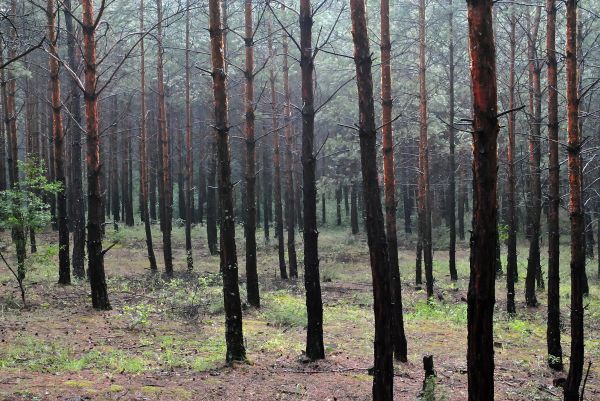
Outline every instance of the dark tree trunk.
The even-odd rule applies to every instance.
[[[547,17],[546,44],[548,89],[548,146],[549,150],[548,173],[548,211],[547,215],[548,233],[548,298],[547,321],[547,337],[548,363],[551,368],[557,370],[563,370],[560,324],[560,265],[559,258],[560,254],[559,227],[560,187],[559,189],[560,173],[558,139],[559,124],[558,119],[558,106],[556,44],[556,0],[546,0],[546,7]]]
[[[384,179],[385,221],[385,235],[387,239],[387,251],[389,260],[388,271],[390,286],[391,307],[390,311],[392,320],[391,331],[391,338],[396,359],[403,362],[407,362],[407,344],[404,329],[401,289],[401,282],[398,258],[398,253],[396,217],[395,181],[393,142],[392,111],[393,103],[391,93],[391,50],[389,16],[390,7],[389,0],[381,0],[380,16],[381,20],[381,89],[382,119],[383,125],[382,130],[383,142],[382,146]],[[369,86],[370,76],[370,66],[371,60],[369,55],[368,60],[368,75],[366,85]],[[368,41],[365,27],[364,38],[367,49],[363,55],[368,55]],[[365,196],[367,202],[375,202],[374,198]],[[341,224],[341,219],[338,200],[338,214],[339,224]],[[356,59],[358,73],[360,60]],[[371,86],[371,107],[373,107],[372,100],[372,82]],[[364,18],[364,10],[358,14]],[[375,169],[375,180],[377,180],[377,174]],[[379,199],[375,203],[380,206]],[[369,213],[366,217],[369,221]],[[358,56],[358,45],[356,51]]]
[[[566,69],[567,101],[568,159],[569,193],[569,212],[571,225],[571,261],[570,265],[571,279],[571,352],[568,376],[564,388],[564,401],[579,401],[579,390],[583,373],[584,351],[584,338],[583,275],[585,270],[584,223],[582,195],[581,158],[581,139],[578,121],[579,106],[577,74],[577,2],[573,0],[566,0]]]
[[[420,118],[419,161],[419,193],[418,197],[419,217],[419,222],[421,229],[421,239],[425,269],[427,299],[433,298],[433,262],[431,220],[431,201],[429,171],[428,121],[426,79],[426,62],[425,58],[426,40],[425,0],[419,0],[419,74],[420,104],[419,108]]]
[[[60,84],[60,74],[57,43],[58,39],[56,24],[56,15],[58,11],[55,6],[55,0],[48,0],[46,11],[48,26],[48,46],[49,56],[48,67],[52,89],[52,94],[51,103],[53,114],[53,122],[52,126],[55,160],[55,174],[56,182],[61,185],[61,189],[57,195],[57,219],[59,235],[59,284],[70,284],[71,280],[70,270],[69,231],[67,212],[66,183],[64,161],[64,136],[62,114],[62,108]]]
[[[131,227],[134,225],[133,216],[133,212],[132,197],[130,193],[131,169],[130,171],[131,149],[131,121],[127,118],[125,125],[125,129],[121,137],[121,182],[122,204],[123,205],[122,214],[123,219],[126,225]]]
[[[468,295],[468,341],[467,360],[469,401],[490,401],[494,399],[494,371],[493,318],[495,295],[495,260],[497,229],[497,139],[499,128],[498,122],[495,49],[492,10],[492,0],[468,0],[469,44],[473,101],[473,220],[471,238],[470,279]]]
[[[320,284],[316,198],[317,194],[315,176],[315,170],[316,158],[314,154],[314,119],[315,115],[313,82],[314,60],[312,41],[313,12],[310,0],[300,0],[300,12],[299,16],[301,53],[300,58],[302,89],[302,138],[303,220],[305,283],[308,324],[307,329],[306,356],[312,360],[325,358],[323,339],[323,309]]]
[[[362,177],[368,241],[373,284],[375,326],[373,382],[372,393],[374,401],[393,401],[393,387],[394,371],[393,367],[392,326],[395,298],[393,301],[390,278],[395,276],[391,269],[386,234],[380,197],[376,152],[377,132],[375,120],[372,73],[372,62],[367,31],[366,13],[364,0],[350,0],[354,49],[354,59],[356,67],[359,111],[359,129]]]
[[[413,200],[410,194],[410,184],[404,184],[402,194],[403,198],[404,218],[404,230],[406,234],[412,234],[412,220]],[[409,179],[406,173],[404,176],[405,180]]]
[[[356,189],[357,183],[352,181],[351,192],[351,228],[352,234],[359,234],[358,209],[358,205],[357,207],[358,200],[357,187]]]
[[[191,103],[190,80],[191,71],[190,60],[190,0],[186,1],[186,31],[185,35],[186,39],[185,66],[185,78],[186,82],[185,86],[186,106],[186,129],[185,138],[186,148],[185,171],[185,243],[187,267],[189,271],[193,269],[193,259],[192,246],[191,229],[193,217],[193,182],[192,135],[192,112]]]
[[[342,224],[342,220],[341,205],[343,190],[341,185],[340,184],[336,191],[336,222],[337,226],[341,226]]]
[[[449,0],[449,35],[450,39],[449,48],[449,121],[450,126],[448,130],[449,136],[449,146],[450,150],[449,161],[449,183],[447,204],[448,206],[448,220],[450,240],[449,241],[449,263],[450,277],[452,281],[457,281],[458,277],[456,267],[456,217],[455,213],[456,205],[455,196],[456,192],[455,175],[456,166],[455,163],[455,135],[454,122],[455,112],[454,73],[455,68],[454,61],[454,39],[453,35],[454,27],[454,22],[453,1]]]
[[[141,215],[144,223],[144,227],[147,249],[147,255],[151,271],[155,272],[158,270],[153,245],[153,241],[151,227],[151,217],[148,210],[148,172],[147,131],[146,107],[145,90],[145,62],[144,39],[140,40],[140,126],[139,157],[140,203]],[[144,0],[140,0],[140,32],[144,32]]]
[[[242,313],[238,282],[238,271],[235,236],[235,226],[231,177],[228,118],[227,111],[227,96],[224,51],[223,29],[221,18],[221,2],[217,0],[209,0],[209,29],[211,40],[211,53],[216,139],[219,173],[218,172],[219,182],[218,186],[219,194],[220,228],[220,263],[223,276],[223,286],[226,332],[226,360],[229,364],[234,361],[241,361],[246,359],[242,326]]]
[[[83,21],[83,48],[85,84],[86,125],[87,133],[86,147],[87,147],[86,161],[88,173],[88,233],[87,240],[88,262],[88,272],[91,289],[93,308],[101,310],[107,310],[111,309],[107,291],[104,267],[104,252],[102,248],[103,225],[104,219],[102,199],[101,176],[102,176],[100,154],[100,136],[98,124],[98,95],[96,91],[96,50],[95,31],[96,27],[93,6],[93,0],[82,0]]]
[[[530,242],[525,289],[526,305],[533,308],[538,305],[535,289],[537,277],[539,286],[540,282],[539,278],[541,269],[540,254],[540,235],[541,201],[540,156],[541,158],[540,139],[541,111],[541,96],[540,75],[541,69],[538,64],[536,47],[541,14],[541,8],[537,7],[535,13],[534,20],[531,25],[529,14],[527,20],[531,29],[528,42],[529,74],[529,109],[530,113],[529,146],[530,201],[531,205],[528,212],[530,227]]]
[[[71,100],[69,106],[71,117],[73,121],[70,125],[71,156],[70,163],[71,176],[72,176],[70,192],[71,196],[71,223],[73,234],[73,244],[72,259],[73,273],[77,278],[82,279],[85,277],[84,261],[85,257],[85,240],[86,236],[85,227],[85,213],[82,174],[81,141],[83,133],[80,127],[82,121],[81,110],[81,95],[80,90],[75,80],[71,78],[70,82],[69,95]],[[68,61],[69,66],[74,72],[77,68],[78,62],[77,57],[75,29],[73,24],[71,0],[64,0],[63,3],[65,18],[65,25],[67,33]]]
[[[163,62],[164,47],[162,42],[163,36],[163,32],[162,21],[163,17],[162,0],[156,0],[157,12],[157,29],[156,33],[157,49],[157,69],[158,121],[158,134],[161,152],[160,167],[161,173],[160,178],[161,182],[160,189],[160,202],[162,214],[161,219],[162,225],[163,249],[165,268],[165,272],[168,276],[172,276],[173,272],[171,236],[172,214],[172,190],[170,170],[170,155],[169,136],[167,128],[164,81]]]
[[[459,187],[459,194],[457,210],[458,220],[458,235],[460,240],[463,241],[465,238],[465,206],[468,205],[467,184],[467,163],[466,152],[462,158],[462,162]]]
[[[206,172],[205,168],[206,164],[205,162],[206,150],[206,141],[201,141],[201,145],[199,146],[198,161],[198,197],[197,222],[203,225],[205,216],[205,209],[204,205],[206,201],[207,190],[206,187]]]
[[[515,280],[517,268],[517,232],[516,209],[516,195],[515,156],[515,126],[516,118],[514,113],[508,114],[508,142],[507,157],[508,179],[508,200],[507,223],[508,227],[507,250],[507,313],[512,314],[516,313],[515,302]],[[509,110],[515,109],[515,81],[516,23],[515,6],[511,6],[510,27],[510,44],[509,89]]]
[[[261,148],[262,149],[263,179],[263,188],[262,192],[263,196],[262,200],[263,214],[263,230],[266,244],[269,244],[270,240],[270,228],[271,214],[272,214],[270,206],[272,202],[271,196],[272,192],[272,181],[270,163],[268,156],[268,151],[265,143]]]
[[[283,44],[283,80],[285,101],[284,108],[285,157],[286,161],[285,165],[286,185],[286,211],[287,233],[287,245],[289,269],[290,278],[298,278],[297,265],[297,257],[295,245],[295,229],[296,213],[294,176],[294,155],[293,151],[295,138],[294,139],[293,127],[291,119],[291,97],[289,85],[288,44],[287,34],[283,34],[282,42]]]
[[[109,179],[111,191],[110,192],[111,212],[115,228],[117,228],[117,224],[120,220],[120,196],[119,185],[120,181],[118,163],[118,159],[123,156],[119,154],[119,146],[118,135],[120,117],[119,112],[118,100],[117,95],[113,95],[112,100],[112,107],[110,119],[111,120],[110,141],[110,175]]]

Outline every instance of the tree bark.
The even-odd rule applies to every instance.
[[[548,360],[549,367],[555,370],[563,370],[560,325],[560,295],[559,291],[560,271],[559,213],[560,201],[560,172],[558,138],[559,123],[558,118],[558,90],[556,50],[556,0],[546,0],[547,19],[546,38],[546,47],[548,91],[548,145],[549,151],[548,174],[548,211],[547,215],[548,233],[548,298],[547,321],[547,338]]]
[[[581,139],[578,120],[579,106],[577,73],[577,2],[573,0],[566,0],[566,63],[567,107],[568,154],[569,198],[569,211],[571,226],[571,261],[570,265],[571,277],[571,352],[568,376],[564,388],[564,401],[579,401],[579,390],[583,372],[584,352],[584,318],[583,295],[583,273],[585,269],[584,228],[583,203],[582,198]]]
[[[315,115],[314,102],[314,90],[313,83],[314,63],[312,43],[312,28],[313,24],[311,2],[310,0],[300,0],[300,12],[299,16],[300,34],[300,57],[302,97],[302,128],[303,216],[304,257],[305,277],[306,301],[308,320],[307,331],[306,354],[309,359],[314,360],[325,358],[323,339],[323,309],[320,284],[316,203],[317,189],[316,191],[315,170],[316,158],[314,154],[314,119]]]
[[[167,128],[164,80],[163,56],[164,52],[163,39],[163,28],[162,21],[163,17],[162,0],[156,0],[157,10],[157,29],[156,33],[157,43],[157,67],[158,121],[158,135],[160,143],[161,152],[160,169],[161,170],[160,202],[162,213],[162,227],[163,249],[165,268],[165,272],[168,276],[172,276],[173,272],[171,236],[172,216],[172,190],[170,168],[170,153],[169,136]]]
[[[193,178],[192,137],[192,115],[191,100],[190,77],[191,70],[190,61],[190,0],[186,1],[186,22],[185,39],[186,43],[185,62],[185,73],[186,119],[186,149],[185,172],[185,242],[187,266],[188,270],[193,270],[193,261],[192,246],[191,229],[193,217],[193,207],[192,203],[193,195]]]
[[[398,250],[396,220],[395,180],[393,142],[392,110],[393,104],[391,93],[391,50],[389,16],[390,9],[389,0],[381,0],[380,9],[381,31],[381,80],[382,128],[383,144],[382,142],[384,182],[384,196],[386,216],[385,221],[385,233],[387,240],[387,249],[389,260],[388,264],[390,287],[392,328],[390,328],[395,358],[400,361],[407,362],[407,345],[404,327],[401,288],[401,281],[398,258]],[[362,12],[364,17],[364,4]],[[368,53],[368,41],[367,43],[367,55]],[[339,221],[341,225],[341,215]]]
[[[286,162],[285,166],[286,184],[286,211],[287,233],[287,244],[289,271],[290,278],[298,278],[297,267],[297,257],[295,245],[295,231],[296,213],[294,175],[294,155],[293,151],[294,145],[294,138],[293,127],[291,119],[291,95],[289,86],[288,41],[286,34],[283,34],[282,42],[283,44],[283,80],[285,101],[284,106],[284,123],[285,145],[285,156]]]
[[[119,112],[118,98],[115,93],[112,97],[112,113],[110,117],[111,121],[110,142],[110,174],[109,178],[110,186],[110,192],[111,212],[115,229],[118,227],[117,224],[121,219],[120,210],[120,196],[119,183],[120,181],[118,163],[120,149],[119,148],[119,132],[118,134],[120,117]]]
[[[449,62],[449,125],[448,131],[450,152],[449,159],[449,173],[448,204],[448,220],[450,240],[449,241],[449,268],[451,281],[457,281],[458,277],[456,267],[456,205],[455,196],[456,192],[455,173],[456,168],[455,159],[455,131],[454,127],[455,109],[455,102],[454,79],[455,72],[454,53],[454,16],[453,1],[449,0]]]
[[[377,135],[374,107],[371,52],[370,51],[364,0],[351,0],[350,2],[354,48],[354,59],[356,67],[359,111],[359,128],[362,180],[367,224],[367,233],[373,284],[375,327],[373,379],[372,396],[375,401],[393,401],[393,382],[394,378],[392,336],[392,323],[395,312],[391,279],[396,273],[392,271],[388,246],[392,245],[386,240],[386,228],[384,221],[379,188],[376,149]],[[384,116],[384,124],[389,121]]]
[[[508,114],[508,144],[507,157],[508,179],[508,204],[507,219],[508,227],[507,250],[507,313],[512,314],[516,313],[515,300],[515,280],[517,268],[517,232],[516,209],[516,187],[515,164],[515,126],[516,118],[514,113]],[[516,24],[515,5],[511,6],[510,27],[510,50],[509,73],[509,101],[508,106],[510,111],[515,108],[515,77],[516,33]]]
[[[56,182],[60,184],[61,188],[57,195],[57,217],[59,236],[59,284],[70,284],[71,280],[70,272],[69,231],[67,211],[66,184],[64,162],[64,133],[63,128],[61,95],[59,74],[60,74],[57,43],[58,39],[58,35],[56,29],[56,16],[57,12],[55,0],[47,0],[47,7],[46,11],[48,26],[48,45],[49,59],[48,64],[52,90],[52,97],[51,102],[53,114],[53,122],[52,127],[55,158],[55,174]]]
[[[426,66],[425,53],[426,47],[425,14],[426,10],[425,0],[419,0],[419,79],[420,101],[419,110],[420,118],[419,161],[419,192],[418,196],[419,218],[419,223],[421,227],[421,238],[425,268],[426,285],[427,299],[433,298],[433,263],[431,221],[431,201],[429,177],[429,162],[428,129],[427,94],[426,85]]]
[[[495,295],[495,260],[497,229],[497,138],[499,130],[497,104],[496,68],[492,8],[493,0],[467,0],[467,10],[469,29],[469,48],[471,63],[471,76],[473,100],[473,213],[473,220],[471,238],[470,279],[468,295],[468,341],[467,360],[469,401],[486,401],[494,399],[494,371],[493,318]]]
[[[219,170],[218,177],[220,224],[220,261],[223,278],[223,286],[226,332],[226,361],[230,363],[236,361],[242,361],[246,359],[242,326],[242,315],[238,281],[238,271],[235,236],[235,222],[233,212],[233,188],[231,180],[228,115],[223,32],[221,17],[221,0],[209,0],[209,29],[211,40],[211,53],[214,105],[217,153]]]
[[[527,19],[530,30],[528,38],[529,102],[530,119],[529,140],[529,149],[530,199],[529,219],[530,225],[530,242],[525,289],[526,305],[533,308],[538,305],[535,289],[537,277],[541,268],[540,257],[540,230],[541,208],[540,145],[541,105],[541,93],[540,76],[541,68],[538,64],[536,47],[541,15],[541,8],[537,6],[532,24],[528,15]]]
[[[245,170],[246,192],[246,215],[245,219],[246,261],[247,298],[249,305],[260,308],[260,301],[257,269],[256,246],[256,229],[257,209],[255,185],[256,181],[255,150],[255,141],[254,86],[254,64],[253,33],[252,0],[245,0],[244,4],[245,16],[245,72],[245,96],[244,100],[245,116],[246,166]]]
[[[73,234],[72,266],[74,275],[82,280],[85,276],[84,264],[85,260],[85,240],[86,236],[85,227],[85,213],[83,187],[82,174],[81,141],[83,133],[80,124],[82,123],[81,108],[81,95],[80,90],[75,80],[71,78],[69,90],[69,95],[71,99],[69,107],[72,120],[70,127],[71,154],[70,163],[71,177],[72,175],[70,192],[71,196],[71,223]],[[76,32],[73,23],[71,0],[64,0],[63,3],[65,18],[65,26],[67,34],[68,64],[72,71],[76,71],[78,67],[76,44]]]
[[[154,251],[151,224],[151,219],[148,208],[148,164],[146,115],[147,111],[146,107],[145,88],[145,53],[144,38],[140,42],[140,117],[139,166],[140,192],[141,194],[141,211],[145,234],[147,250],[147,255],[151,271],[155,272],[158,270]],[[140,0],[140,32],[144,32],[144,0]]]
[[[87,240],[88,262],[88,271],[91,289],[93,308],[103,310],[111,310],[106,285],[104,266],[104,252],[102,248],[103,226],[104,219],[102,195],[103,191],[101,187],[102,175],[100,156],[100,140],[98,112],[98,95],[96,91],[96,48],[95,33],[97,24],[94,15],[93,0],[82,0],[82,26],[84,42],[83,44],[85,87],[84,97],[86,108],[86,127],[87,131],[86,152],[86,162],[88,173],[88,233]]]

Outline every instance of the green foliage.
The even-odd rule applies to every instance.
[[[24,178],[18,182],[14,188],[6,190],[0,192],[0,229],[12,230],[13,229],[20,229],[26,231],[30,229],[39,230],[47,226],[51,219],[49,205],[45,202],[44,197],[48,195],[56,194],[62,190],[62,186],[58,183],[49,181],[46,177],[46,171],[42,165],[34,161],[30,161],[25,163],[19,161],[19,167],[24,173]]]
[[[141,303],[133,306],[129,306],[127,305],[123,306],[123,314],[128,318],[129,322],[129,328],[135,328],[147,326],[150,322],[150,315],[156,310],[154,306],[145,303]]]
[[[264,318],[272,325],[285,327],[304,327],[307,323],[306,307],[301,299],[283,291],[277,291],[277,292],[263,295],[264,302],[263,313]]]
[[[446,401],[447,397],[443,394],[436,396],[436,393],[439,393],[439,390],[437,389],[437,385],[435,376],[431,376],[426,379],[422,393],[420,399],[424,401]]]
[[[467,319],[467,306],[465,303],[457,304],[453,304],[439,303],[435,301],[419,300],[414,304],[414,310],[405,314],[407,320],[411,319],[418,320],[434,320],[450,322],[461,326],[466,325]]]

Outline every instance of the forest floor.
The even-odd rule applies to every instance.
[[[223,306],[218,257],[208,255],[203,227],[195,227],[194,273],[185,273],[183,230],[177,227],[174,234],[176,277],[168,282],[148,272],[142,228],[108,231],[107,241],[120,240],[105,257],[112,311],[98,312],[91,309],[87,282],[79,282],[67,287],[57,285],[56,246],[47,246],[56,240],[53,234],[39,235],[39,250],[27,278],[28,309],[22,309],[17,289],[4,267],[0,268],[0,400],[370,400],[372,379],[367,371],[372,365],[373,326],[371,280],[365,236],[351,236],[345,228],[322,227],[319,240],[324,313],[325,360],[309,364],[302,360],[306,318],[302,282],[278,280],[276,240],[265,246],[262,230],[258,234],[260,247],[258,255],[262,308],[244,310],[244,332],[249,363],[227,367],[224,363],[225,352]],[[435,400],[467,400],[466,358],[468,262],[467,242],[461,242],[457,254],[459,281],[451,284],[447,270],[448,252],[440,249],[435,252],[436,303],[427,305],[423,289],[415,286],[413,238],[402,235],[400,257],[403,280],[404,313],[409,351],[409,363],[396,363],[395,400],[414,400],[420,397],[423,377],[422,356],[432,353],[437,374]],[[561,400],[562,392],[553,382],[567,372],[554,373],[546,365],[546,293],[538,292],[540,308],[526,309],[523,300],[523,278],[517,284],[518,314],[510,319],[505,312],[505,277],[498,279],[495,321],[496,400]],[[586,361],[592,361],[585,392],[585,400],[600,400],[600,289],[595,274],[590,274],[591,295],[586,299]],[[562,342],[567,366],[570,345],[569,322],[568,248],[564,245],[561,256],[561,305],[563,320]],[[243,236],[238,228],[238,248],[242,297],[245,298]],[[524,276],[527,252],[524,243],[519,252],[519,273]],[[298,243],[298,260],[302,261],[302,247]],[[595,271],[595,261],[590,263],[589,272]],[[156,227],[154,243],[160,243]],[[443,233],[435,242],[443,245]]]

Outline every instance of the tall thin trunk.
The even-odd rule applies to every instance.
[[[120,196],[119,185],[120,179],[119,174],[118,161],[121,156],[119,153],[120,149],[118,138],[119,138],[119,120],[120,122],[118,99],[117,95],[115,94],[112,99],[112,113],[110,117],[111,121],[110,142],[110,175],[109,180],[111,189],[110,193],[111,211],[115,228],[117,227],[117,222],[121,221],[120,208]]]
[[[336,200],[336,225],[341,227],[342,223],[341,202],[342,202],[343,190],[341,183],[336,190],[335,196]]]
[[[245,0],[245,69],[245,122],[246,160],[245,176],[246,186],[246,216],[245,220],[246,258],[247,299],[250,306],[260,307],[260,302],[256,253],[256,229],[257,209],[255,185],[256,181],[255,150],[256,145],[254,132],[255,126],[254,101],[254,61],[253,38],[252,0]]]
[[[308,318],[306,352],[307,357],[314,360],[325,358],[323,339],[323,310],[320,283],[318,248],[318,238],[316,204],[316,198],[317,194],[315,176],[316,157],[314,153],[314,119],[315,115],[314,102],[314,86],[313,82],[314,70],[314,63],[312,43],[312,28],[313,24],[311,0],[300,0],[299,24],[300,28],[300,60],[302,88],[302,138],[303,220],[305,283],[307,312]]]
[[[185,85],[186,107],[186,149],[185,172],[186,183],[185,188],[185,243],[187,267],[189,271],[193,269],[193,260],[192,247],[191,228],[193,217],[193,207],[192,203],[193,195],[193,174],[192,143],[192,112],[191,103],[190,80],[191,67],[190,64],[190,0],[186,1],[186,26],[185,35],[186,39],[185,66]]]
[[[455,131],[454,127],[455,107],[454,74],[455,76],[454,51],[454,8],[453,1],[449,0],[449,72],[449,125],[448,129],[449,137],[449,148],[450,152],[449,159],[449,173],[448,204],[448,220],[450,240],[449,241],[449,263],[450,277],[452,281],[457,281],[458,277],[456,267],[456,217],[455,213],[456,205],[455,196],[456,192],[455,173],[456,168],[455,159]]]
[[[431,198],[429,184],[429,162],[428,131],[427,93],[426,84],[426,64],[425,55],[426,45],[425,14],[426,10],[425,0],[419,0],[419,79],[420,101],[419,110],[420,118],[419,161],[419,193],[418,197],[419,219],[425,269],[427,299],[433,298],[433,261],[431,223]]]
[[[76,81],[72,79],[70,80],[69,95],[71,100],[69,106],[72,122],[70,125],[71,156],[69,169],[71,170],[71,186],[70,190],[71,198],[71,223],[73,234],[72,266],[74,275],[81,280],[85,277],[84,261],[85,257],[85,213],[82,174],[81,141],[83,133],[80,124],[82,123],[81,108],[81,93]],[[76,71],[78,66],[76,44],[76,32],[73,22],[71,0],[64,0],[63,3],[65,18],[65,26],[67,33],[68,64],[72,71]]]
[[[385,233],[387,240],[387,249],[389,260],[389,278],[390,282],[392,325],[391,334],[396,360],[407,361],[407,346],[404,328],[402,305],[401,282],[398,258],[398,253],[396,217],[395,180],[393,142],[392,110],[393,104],[391,93],[391,49],[389,15],[390,9],[389,0],[381,0],[380,16],[381,20],[381,79],[382,131],[383,141],[382,145],[383,159],[385,210],[386,214],[385,223]],[[364,15],[364,9],[358,13]],[[368,56],[368,41],[366,50]]]
[[[294,167],[294,156],[293,152],[294,144],[294,140],[293,126],[291,120],[291,95],[289,86],[288,43],[287,35],[283,34],[282,42],[283,44],[283,81],[285,101],[284,102],[284,123],[285,145],[285,157],[286,161],[285,165],[286,185],[286,212],[287,234],[287,244],[289,271],[290,278],[298,278],[297,267],[297,257],[295,243],[295,227],[296,217],[295,202]]]
[[[126,156],[125,160],[126,160],[124,167],[127,179],[124,189],[124,198],[126,195],[126,201],[124,204],[125,224],[130,227],[134,227],[135,223],[134,219],[133,202],[133,165],[132,160],[133,156],[132,145],[132,133],[131,120],[127,118],[127,128],[124,147],[125,147]]]
[[[104,219],[101,181],[100,138],[98,112],[98,95],[96,91],[96,48],[95,33],[97,24],[94,15],[93,0],[82,0],[83,50],[84,60],[85,92],[84,96],[86,108],[87,148],[86,161],[88,173],[88,234],[87,239],[88,261],[88,271],[91,289],[93,308],[103,310],[111,309],[106,286],[104,266],[104,252],[102,248],[103,226]]]
[[[358,93],[361,166],[367,231],[373,285],[375,326],[373,379],[372,396],[375,401],[393,401],[393,387],[394,371],[393,367],[392,326],[393,316],[395,312],[392,285],[389,280],[396,275],[390,265],[390,258],[388,246],[393,245],[387,240],[380,195],[376,153],[377,131],[375,123],[372,71],[372,62],[367,29],[366,13],[364,0],[350,0],[354,50],[354,59],[356,67]],[[384,116],[384,124],[389,121]],[[388,219],[390,213],[388,208]]]
[[[223,287],[225,314],[227,352],[226,357],[227,362],[246,360],[242,324],[242,315],[238,281],[238,271],[235,236],[235,226],[231,177],[228,114],[225,64],[223,48],[223,30],[221,18],[221,0],[209,0],[209,29],[211,40],[211,51],[215,120],[215,127],[217,134],[217,142],[219,174],[219,183],[220,239],[221,247],[220,260],[223,277]]]
[[[534,20],[530,23],[529,14],[527,19],[530,29],[528,42],[529,96],[530,127],[529,132],[529,146],[530,202],[531,206],[528,214],[530,225],[530,242],[525,289],[526,306],[534,307],[538,304],[535,292],[536,280],[541,268],[540,257],[540,235],[541,201],[540,159],[541,155],[540,142],[541,108],[541,90],[540,79],[541,67],[537,60],[537,39],[541,16],[541,8],[537,7],[535,13]]]
[[[48,24],[48,31],[49,71],[52,89],[53,131],[53,138],[55,157],[55,166],[56,182],[60,184],[62,188],[57,195],[57,217],[59,232],[59,284],[70,284],[71,280],[70,274],[69,233],[67,210],[66,185],[64,162],[64,148],[63,146],[64,136],[62,116],[62,107],[59,74],[60,74],[57,43],[58,39],[56,28],[56,17],[57,11],[55,7],[55,0],[48,0],[46,12]]]
[[[267,144],[263,144],[261,153],[262,155],[262,170],[263,176],[262,183],[263,187],[261,191],[263,195],[262,201],[263,213],[263,231],[266,245],[270,243],[270,224],[272,216],[271,206],[272,202],[272,193],[273,189],[272,187],[273,179],[272,179],[270,163],[268,155],[268,148]]]
[[[516,311],[515,304],[515,280],[517,268],[517,233],[516,210],[516,187],[515,164],[515,126],[516,118],[514,113],[508,114],[508,144],[507,157],[508,179],[508,189],[507,193],[508,201],[507,221],[508,225],[507,252],[507,312],[513,315]],[[509,78],[509,101],[508,106],[510,111],[515,108],[515,74],[516,38],[516,24],[515,5],[511,6],[510,27],[510,45]]]
[[[468,205],[467,184],[467,163],[466,152],[463,151],[460,172],[459,192],[457,209],[458,227],[458,235],[460,240],[465,240],[465,206]]]
[[[559,280],[560,264],[559,260],[560,250],[559,236],[560,178],[560,173],[558,139],[559,124],[558,119],[558,91],[556,49],[556,0],[546,0],[547,19],[546,40],[548,99],[548,145],[549,151],[548,174],[548,212],[547,216],[548,232],[548,302],[547,335],[548,363],[552,369],[559,370],[563,369],[560,325],[560,307]]]
[[[144,38],[140,42],[140,129],[139,152],[139,172],[141,200],[141,211],[145,234],[147,250],[147,255],[151,271],[157,272],[157,265],[154,251],[151,225],[151,219],[148,208],[148,164],[146,115],[147,111],[146,106],[145,89],[145,53]],[[144,32],[144,0],[140,0],[140,32]]]
[[[497,138],[499,130],[497,111],[497,95],[495,49],[492,10],[492,0],[468,0],[469,44],[473,105],[473,218],[471,238],[470,279],[468,295],[468,341],[467,360],[469,401],[490,401],[494,399],[494,360],[493,337],[493,317],[495,297],[495,260],[497,229]]]
[[[273,154],[274,176],[275,215],[275,229],[278,245],[278,257],[280,276],[283,280],[288,278],[286,267],[283,216],[283,212],[281,186],[281,166],[280,135],[279,123],[277,115],[278,111],[277,95],[276,90],[276,79],[274,66],[275,64],[275,56],[273,48],[272,30],[271,19],[267,21],[268,36],[268,45],[270,62],[269,75],[271,95],[271,113],[273,136]]]
[[[585,269],[585,250],[583,244],[584,226],[582,194],[581,143],[578,120],[579,107],[577,71],[577,4],[576,0],[566,0],[566,69],[567,103],[568,159],[569,188],[570,192],[568,209],[571,223],[571,261],[570,265],[571,277],[571,352],[568,376],[564,388],[564,401],[579,401],[579,390],[583,372],[584,352],[584,338],[583,273]]]
[[[173,273],[171,234],[172,220],[172,190],[170,168],[170,153],[169,136],[167,128],[164,80],[164,69],[163,56],[164,52],[163,39],[163,26],[162,21],[163,17],[162,0],[156,0],[157,10],[157,29],[156,33],[157,49],[157,74],[158,116],[158,134],[160,143],[161,153],[160,168],[161,172],[160,181],[161,179],[160,194],[159,198],[162,212],[162,227],[163,249],[165,268],[165,272],[170,277]]]

